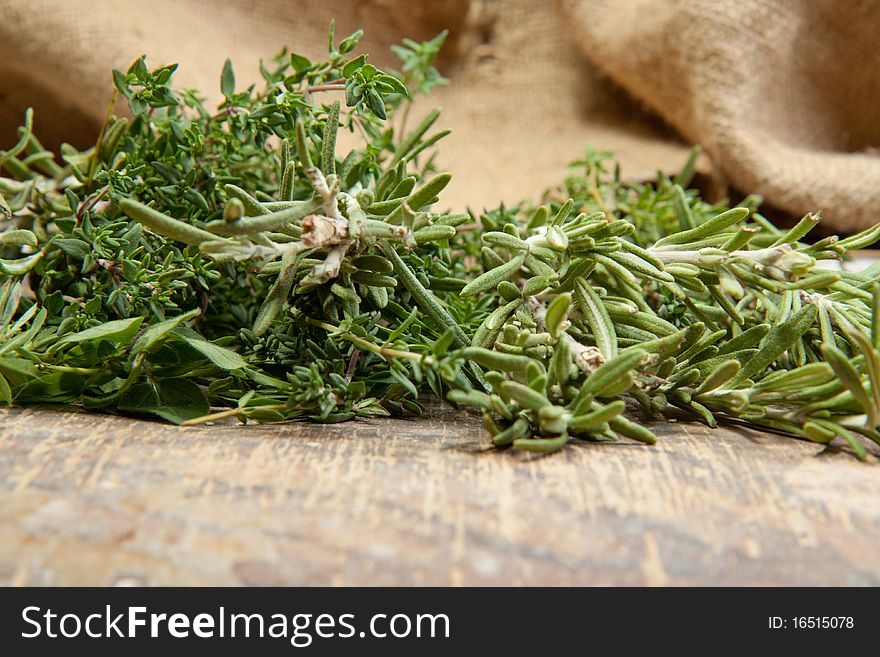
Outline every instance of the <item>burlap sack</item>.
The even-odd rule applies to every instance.
[[[49,145],[64,141],[86,146],[96,133],[111,91],[110,68],[125,66],[145,51],[153,64],[179,61],[178,82],[218,96],[218,75],[225,57],[232,56],[240,84],[257,78],[257,63],[285,44],[310,56],[322,52],[330,17],[335,17],[340,36],[362,26],[368,33],[363,45],[379,62],[394,63],[386,47],[406,36],[424,40],[445,27],[452,31],[439,68],[454,82],[428,99],[422,111],[437,103],[444,107],[443,125],[456,131],[442,145],[440,163],[456,175],[443,200],[452,207],[480,208],[535,195],[560,180],[566,162],[579,156],[588,144],[616,151],[629,177],[650,177],[656,169],[677,170],[693,142],[702,143],[711,157],[702,168],[741,190],[762,193],[769,203],[793,215],[820,208],[839,229],[849,230],[878,221],[880,162],[867,149],[880,141],[876,122],[880,49],[871,38],[880,26],[880,5],[826,0],[783,3],[746,0],[735,2],[689,2],[674,0],[562,0],[550,3],[519,0],[449,0],[429,3],[406,0],[150,0],[0,0],[0,146],[11,142],[26,105],[37,108],[37,131]],[[678,130],[678,137],[652,111]]]
[[[742,0],[732,1],[692,0],[564,0],[560,5],[569,25],[578,26],[578,45],[618,82],[662,115],[685,139],[701,143],[726,178],[741,190],[759,192],[773,205],[795,215],[821,208],[837,230],[852,231],[880,222],[880,159],[872,149],[880,144],[880,3],[861,0]]]

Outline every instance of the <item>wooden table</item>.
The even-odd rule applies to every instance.
[[[871,464],[861,464],[848,454],[788,438],[736,428],[710,430],[697,424],[667,423],[652,426],[662,437],[655,447],[624,443],[573,445],[560,454],[539,458],[492,450],[476,418],[436,407],[430,419],[365,421],[335,425],[219,426],[184,429],[159,423],[48,409],[0,409],[0,583],[18,585],[235,584],[258,585],[675,585],[880,584],[880,481],[874,448]]]

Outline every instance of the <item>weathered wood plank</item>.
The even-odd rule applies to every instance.
[[[0,410],[0,584],[417,584],[880,584],[880,484],[877,467],[808,443],[742,429],[709,430],[693,423],[653,426],[663,435],[659,445],[612,444],[575,446],[550,457],[532,458],[491,450],[477,420],[437,408],[431,419],[360,422],[336,425],[222,426],[183,429],[158,423],[44,409]]]

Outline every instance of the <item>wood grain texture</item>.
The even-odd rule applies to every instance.
[[[438,408],[426,419],[359,422],[336,425],[219,426],[184,429],[153,422],[43,409],[0,410],[0,583],[16,585],[229,584],[264,585],[643,585],[812,585],[880,585],[880,480],[876,463],[860,464],[849,455],[791,439],[742,429],[711,429],[684,423],[651,425],[662,437],[655,447],[624,443],[576,445],[550,457],[536,458],[491,450],[477,419]]]

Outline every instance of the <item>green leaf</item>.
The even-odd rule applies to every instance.
[[[143,321],[143,316],[126,319],[114,320],[75,333],[64,335],[53,346],[99,340],[105,340],[124,345],[130,343]]]
[[[642,362],[648,353],[638,349],[622,352],[617,356],[607,361],[592,372],[581,387],[580,396],[607,396],[609,391],[618,388],[621,380],[626,380],[627,375]]]
[[[341,72],[343,77],[348,78],[352,75],[366,63],[368,56],[365,54],[361,54],[344,65]]]
[[[149,109],[149,105],[142,97],[139,92],[129,95],[129,105],[132,112],[135,116],[143,115]]]
[[[8,405],[12,405],[13,399],[13,392],[8,381],[2,373],[0,373],[0,402],[4,403]]]
[[[297,73],[302,73],[311,68],[312,64],[310,60],[304,56],[294,53],[290,53],[290,59],[291,65]]]
[[[365,96],[366,103],[370,110],[379,118],[383,120],[387,119],[384,100],[378,91],[372,87],[366,87]]]
[[[8,377],[13,380],[13,384],[23,379],[36,378],[37,374],[37,369],[32,361],[17,357],[5,356],[0,359],[0,371]]]
[[[480,347],[468,347],[463,350],[464,357],[472,360],[487,369],[515,374],[520,374],[524,373],[526,368],[532,361],[529,357],[521,355],[503,353]]]
[[[685,244],[697,241],[715,235],[728,228],[744,220],[751,212],[746,208],[732,208],[706,221],[693,229],[674,233],[655,242],[654,248],[664,246]]]
[[[181,338],[188,344],[210,360],[213,364],[222,369],[227,370],[235,370],[247,367],[247,363],[238,353],[204,340],[186,336]]]
[[[230,98],[234,94],[236,81],[234,70],[231,60],[228,57],[225,61],[222,71],[221,78],[221,92],[226,98]]]
[[[131,91],[128,86],[125,73],[115,68],[112,73],[113,81],[116,88],[126,99],[129,99],[131,95]]]
[[[848,443],[855,453],[858,459],[863,461],[867,460],[867,452],[856,435],[852,432],[838,424],[824,419],[814,419],[813,422],[829,432],[833,432],[844,439]]]
[[[528,386],[514,381],[503,381],[499,388],[499,394],[506,399],[511,399],[516,402],[522,407],[534,410],[539,410],[551,404],[547,398],[539,392],[534,390]]]
[[[729,383],[727,387],[737,387],[762,372],[796,343],[811,326],[817,314],[817,307],[811,304],[805,306],[788,320],[774,327],[762,342],[760,350],[740,371]]]
[[[63,252],[70,256],[81,260],[92,251],[90,245],[86,242],[82,240],[74,238],[56,238],[53,242],[54,245],[59,247]]]
[[[48,315],[46,308],[40,308],[29,327],[5,342],[0,343],[0,354],[21,349],[27,349],[30,345],[33,339],[43,326]],[[21,330],[31,317],[38,310],[35,304],[14,324],[10,331],[11,334]]]
[[[352,34],[341,41],[338,49],[340,54],[347,54],[353,50],[361,39],[364,33],[362,29],[358,29]]]
[[[1,191],[0,194],[0,216],[3,220],[8,221],[12,219],[13,213]]]
[[[406,201],[408,206],[414,211],[422,210],[426,206],[449,184],[452,176],[448,173],[442,173],[435,176],[420,188],[407,197]]]
[[[569,435],[565,433],[557,437],[551,438],[520,438],[513,440],[513,447],[518,450],[543,453],[555,452],[563,448],[569,440]]]
[[[815,423],[816,422],[807,421],[803,426],[803,431],[807,438],[819,444],[827,444],[837,437],[837,431],[830,430]]]
[[[176,424],[206,415],[210,412],[210,405],[204,393],[198,386],[187,378],[159,380],[156,384],[145,382],[134,384],[118,401],[117,409],[128,413],[155,415]]]
[[[36,247],[38,243],[36,236],[30,230],[22,229],[13,229],[0,233],[0,246],[14,246],[19,247],[23,246]],[[0,207],[3,204],[2,197],[0,197]]]
[[[158,345],[176,328],[182,323],[199,316],[200,309],[194,309],[186,313],[151,326],[139,337],[131,351],[132,355],[142,352],[148,352]]]
[[[23,258],[12,260],[0,259],[0,271],[15,276],[21,276],[32,270],[43,257],[43,252],[39,251],[31,255]]]
[[[850,336],[857,344],[865,360],[865,368],[868,374],[869,380],[869,384],[875,415],[868,418],[868,423],[873,427],[880,425],[880,355],[866,335],[859,332],[855,332]]]
[[[335,163],[336,139],[339,125],[340,109],[340,103],[337,101],[332,104],[328,113],[322,140],[322,152],[321,169],[325,176],[336,173]]]
[[[120,203],[120,209],[131,218],[161,235],[189,244],[199,244],[206,241],[214,241],[219,239],[216,235],[200,229],[185,222],[177,220],[146,205],[131,199],[123,199]]]
[[[878,410],[873,397],[869,395],[856,369],[845,355],[831,343],[826,343],[821,346],[821,351],[826,361],[830,364],[838,378],[850,392],[868,416],[869,422],[873,425],[878,416]]]
[[[872,245],[880,239],[880,224],[877,224],[857,234],[844,239],[838,242],[837,246],[847,250],[851,250],[864,249]]]
[[[718,355],[721,355],[753,347],[766,337],[771,330],[770,324],[759,324],[750,328],[719,347]]]
[[[392,75],[380,71],[374,78],[374,80],[381,82],[387,85],[391,88],[391,92],[407,96],[409,96],[409,92],[403,81]]]
[[[549,367],[550,384],[565,385],[570,378],[572,369],[572,362],[569,342],[566,340],[558,340],[554,347],[553,352]]]
[[[154,80],[157,85],[165,85],[170,81],[171,77],[178,67],[178,64],[170,64],[154,71]]]
[[[419,143],[422,138],[436,121],[440,117],[441,110],[437,107],[425,117],[414,130],[403,139],[395,150],[394,157],[390,165],[391,167],[395,166],[405,157],[409,156],[411,152]]]
[[[631,421],[627,419],[622,415],[618,415],[609,421],[610,428],[621,435],[638,441],[647,444],[655,444],[657,440],[656,434],[640,424]]]
[[[681,188],[687,188],[690,184],[694,176],[696,162],[698,157],[701,152],[701,147],[697,145],[692,148],[692,149],[686,162],[681,171],[675,176],[674,183]]]
[[[139,82],[146,82],[149,78],[149,71],[145,62],[145,55],[143,55],[132,63],[128,71],[129,74],[134,76]]]
[[[710,392],[720,387],[736,375],[740,371],[741,367],[740,362],[735,359],[730,359],[724,361],[713,370],[704,380],[694,392],[694,396]]]
[[[18,308],[21,298],[22,293],[21,282],[10,279],[3,283],[0,289],[0,329],[4,329],[8,325]]]
[[[449,348],[453,343],[455,338],[455,334],[451,329],[447,329],[435,343],[432,348],[432,353],[435,357],[440,358],[446,354]]]
[[[618,349],[616,332],[605,305],[589,283],[579,280],[576,284],[576,293],[581,310],[592,332],[596,345],[603,357],[607,360],[614,358],[617,354]]]
[[[558,338],[562,331],[572,302],[572,298],[570,293],[563,293],[555,297],[552,302],[548,305],[545,318],[545,322],[547,330],[554,338]]]
[[[508,280],[516,274],[522,266],[526,256],[526,252],[520,252],[516,257],[500,266],[486,272],[470,282],[460,291],[461,297],[465,297],[482,293],[494,288],[502,281]]]
[[[626,403],[622,400],[617,400],[604,406],[595,403],[595,408],[588,413],[580,416],[572,417],[568,423],[569,428],[576,431],[582,431],[597,427],[602,424],[609,422],[614,418],[621,414],[625,409]]]

